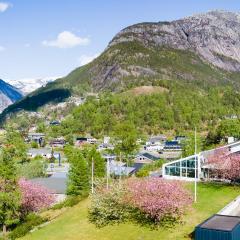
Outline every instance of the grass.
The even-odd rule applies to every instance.
[[[77,205],[65,212],[51,223],[43,228],[25,236],[22,240],[34,240],[38,239],[59,240],[80,240],[78,239],[87,240],[120,240],[124,239],[133,240],[153,240],[151,239],[160,240],[173,240],[190,239],[189,234],[193,231],[195,226],[213,214],[218,212],[222,208],[240,194],[240,187],[218,185],[214,184],[201,184],[198,185],[198,201],[188,213],[184,216],[182,224],[178,224],[170,229],[165,229],[161,228],[157,230],[154,230],[131,223],[126,223],[117,225],[109,226],[99,229],[92,224],[88,222],[87,213],[87,208],[90,204],[88,199],[81,202]],[[191,188],[193,191],[193,185],[191,184]]]

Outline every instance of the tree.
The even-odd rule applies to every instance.
[[[117,153],[123,153],[128,160],[129,155],[133,154],[135,150],[136,151],[138,147],[138,146],[136,142],[137,140],[137,131],[135,127],[132,123],[127,121],[127,122],[120,123],[115,127],[115,131],[114,133],[116,141],[115,149]]]
[[[14,161],[14,157],[15,151],[14,147],[11,146],[7,148],[3,148],[2,151],[0,158],[0,223],[3,227],[3,234],[5,237],[6,233],[7,227],[13,224],[16,224],[19,220],[20,195],[17,182],[16,166]]]
[[[189,133],[186,140],[184,140],[183,144],[182,142],[183,152],[183,157],[186,157],[194,154],[195,152],[195,135],[192,131],[191,133]],[[202,147],[202,140],[201,135],[200,137],[197,133],[197,153],[201,151]]]
[[[223,179],[227,179],[232,181],[235,182],[240,180],[240,155],[237,153],[232,153],[226,148],[220,148],[216,150],[215,150],[213,154],[208,157],[207,162],[208,165],[211,166],[210,171],[212,176],[218,178]]]
[[[32,159],[28,162],[26,162],[22,164],[18,164],[17,167],[17,172],[19,177],[23,177],[29,179],[46,176],[46,171],[45,167],[46,161],[42,156],[36,156],[36,157]]]
[[[6,146],[7,146],[13,151],[12,158],[17,162],[23,163],[24,162],[27,160],[27,146],[24,142],[22,137],[20,133],[16,131],[14,131],[10,129],[10,130],[7,131],[5,142],[4,142]]]
[[[240,136],[240,121],[235,119],[226,119],[228,120],[223,120],[217,128],[216,131],[218,138],[222,139],[228,137],[234,137],[239,138]]]
[[[128,194],[125,197],[126,202],[132,206],[137,208],[146,215],[146,217],[151,219],[155,222],[161,222],[167,218],[174,221],[179,219],[182,215],[187,207],[192,203],[192,199],[191,195],[185,188],[182,183],[175,181],[168,181],[158,178],[144,178],[139,179],[129,179],[127,183]]]
[[[106,168],[106,166],[104,158],[102,158],[101,153],[97,151],[95,147],[86,147],[83,151],[84,156],[88,163],[90,173],[91,171],[91,165],[93,160],[94,168],[94,177],[98,177],[101,178],[105,176]]]
[[[70,163],[70,168],[68,177],[67,190],[67,194],[70,195],[81,195],[83,196],[88,195],[89,191],[89,168],[88,164],[86,160],[83,156],[81,150],[71,147],[71,151],[67,151],[67,156]]]
[[[30,181],[23,178],[21,178],[18,182],[22,197],[21,200],[21,210],[22,214],[26,215],[30,212],[35,212],[45,208],[49,207],[55,202],[55,198],[53,194],[47,189],[39,184],[33,183]]]

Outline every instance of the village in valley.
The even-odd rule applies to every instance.
[[[240,240],[240,4],[238,0],[204,1],[174,0],[122,1],[77,1],[73,0],[52,1],[0,0],[0,206],[0,240],[178,240]]]

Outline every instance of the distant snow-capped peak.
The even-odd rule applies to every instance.
[[[55,80],[61,77],[59,77],[58,75],[58,77],[54,77],[36,78],[27,78],[15,80],[9,80],[5,81],[7,82],[13,86],[18,89],[25,95],[41,87],[46,85],[46,84]]]

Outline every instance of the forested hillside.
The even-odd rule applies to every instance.
[[[9,114],[23,110],[32,111],[37,111],[49,103],[55,103],[64,101],[71,96],[85,96],[89,93],[97,93],[101,96],[99,101],[88,101],[74,111],[72,121],[76,131],[88,131],[94,134],[104,134],[110,132],[116,121],[131,121],[137,129],[147,133],[158,132],[170,129],[191,129],[196,125],[204,130],[230,115],[239,115],[239,104],[240,74],[238,70],[238,57],[233,54],[231,59],[228,55],[238,45],[237,32],[233,34],[224,30],[229,23],[237,31],[240,23],[236,15],[223,12],[211,12],[206,14],[187,18],[169,23],[144,23],[131,26],[123,30],[113,38],[106,50],[91,63],[76,69],[67,76],[50,83],[34,92],[5,110],[1,116],[2,120]],[[213,54],[214,58],[209,57],[206,52]],[[221,52],[216,49],[214,44],[221,48]],[[155,89],[149,92],[145,87]],[[204,23],[209,21],[208,28]],[[225,39],[219,42],[218,38]],[[229,51],[224,50],[228,46]]]

